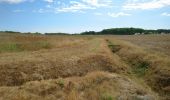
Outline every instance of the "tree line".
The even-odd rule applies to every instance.
[[[143,34],[170,34],[170,29],[163,29],[151,30],[147,30],[140,28],[112,28],[110,29],[105,29],[99,32],[92,31],[88,31],[80,33],[82,35],[128,35]]]
[[[162,29],[152,30],[148,30],[140,28],[113,28],[109,29],[105,29],[99,32],[91,31],[86,31],[78,34],[76,33],[77,34],[62,33],[57,32],[59,33],[44,33],[44,34],[37,32],[33,33],[29,32],[23,33],[21,34],[30,34],[45,35],[133,35],[138,34],[136,35],[143,34],[170,34],[170,29]],[[8,31],[0,31],[0,33],[13,33],[17,34],[22,32]]]

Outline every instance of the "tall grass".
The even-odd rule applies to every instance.
[[[33,51],[43,49],[48,49],[52,47],[51,43],[50,43],[48,38],[44,36],[31,35],[15,34],[16,35],[12,34],[0,34],[0,53],[7,52],[14,52],[29,51]]]
[[[2,43],[4,44],[0,44],[0,52],[11,52],[22,51],[22,49],[21,49],[19,44],[15,43]]]
[[[43,41],[35,41],[31,42],[24,42],[22,43],[14,42],[0,43],[0,53],[5,52],[14,52],[29,51],[33,51],[43,49],[48,49],[52,47],[52,46],[49,42]]]
[[[122,60],[129,66],[131,70],[129,71],[133,73],[132,75],[138,76],[136,77],[142,79],[156,92],[160,95],[165,98],[170,98],[169,96],[169,92],[166,90],[163,89],[169,87],[170,80],[169,82],[170,73],[169,61],[169,57],[164,57],[155,52],[155,53],[152,54],[143,48],[124,41],[114,40],[113,41],[112,39],[111,44],[113,42],[122,47],[118,52],[112,52],[114,53],[120,57],[121,57]],[[115,49],[113,45],[113,48],[110,50]],[[108,43],[108,47],[109,45],[110,43]]]

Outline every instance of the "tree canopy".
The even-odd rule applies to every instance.
[[[147,30],[140,28],[113,28],[109,29],[105,29],[99,32],[91,31],[82,32],[81,35],[127,35],[142,34],[160,34],[164,33],[165,34],[169,34],[170,33],[170,29],[165,29],[151,30]]]

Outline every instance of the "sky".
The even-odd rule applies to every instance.
[[[170,29],[170,0],[0,0],[0,31],[11,30],[11,31],[30,32],[39,32],[43,33],[48,32],[58,32],[77,33],[85,31],[100,31],[104,29],[110,28],[131,27],[141,28],[148,29]]]

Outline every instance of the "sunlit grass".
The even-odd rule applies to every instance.
[[[0,50],[1,54],[3,52],[14,52],[29,51],[33,51],[43,49],[48,49],[52,47],[52,46],[49,42],[43,41],[36,41],[32,42],[28,42],[22,43],[12,42],[4,43],[0,43]]]
[[[34,51],[42,49],[48,49],[52,48],[52,44],[48,41],[47,42],[47,37],[42,36],[30,35],[25,35],[19,34],[13,35],[5,34],[1,34],[0,37],[0,53],[7,52],[14,52],[29,51]]]

